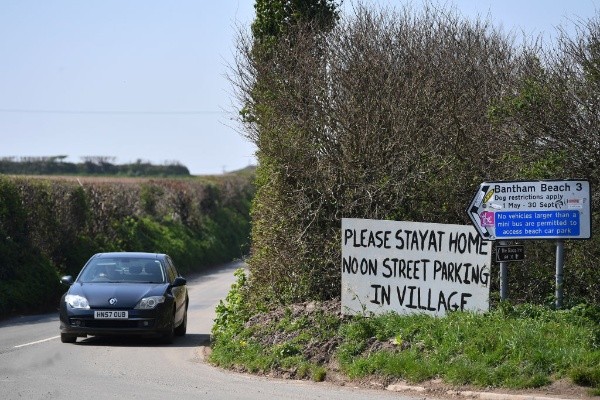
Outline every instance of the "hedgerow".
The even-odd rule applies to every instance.
[[[295,9],[286,17],[269,22],[285,25],[264,39],[260,30],[238,37],[236,66],[232,73],[246,136],[258,147],[257,192],[253,208],[252,254],[248,261],[250,295],[256,303],[279,304],[330,299],[339,296],[341,277],[340,219],[361,218],[459,224],[472,224],[465,210],[481,182],[575,178],[589,180],[592,188],[599,185],[600,123],[600,19],[578,22],[576,38],[560,31],[554,48],[544,48],[527,39],[520,44],[488,20],[465,18],[454,10],[425,5],[417,11],[408,5],[397,10],[372,10],[361,4],[320,31],[318,21],[302,21],[302,9]],[[555,248],[551,241],[527,241],[526,259],[509,272],[509,297],[517,303],[553,304]],[[600,237],[594,235],[590,241],[567,241],[564,294],[566,307],[583,302],[600,305]],[[496,294],[499,284],[497,263],[493,263],[491,291]],[[592,213],[592,227],[600,223],[600,213]],[[592,190],[592,203],[597,205],[600,191]],[[257,25],[268,14],[257,14]],[[277,10],[277,2],[262,1]]]
[[[231,174],[209,179],[196,178],[183,180],[167,179],[81,179],[0,176],[0,294],[0,316],[15,312],[40,311],[47,307],[55,310],[58,297],[64,290],[59,284],[60,275],[76,275],[90,256],[97,252],[114,251],[142,251],[167,253],[172,256],[181,272],[194,272],[210,266],[244,257],[249,247],[250,218],[249,210],[254,191],[252,175]]]

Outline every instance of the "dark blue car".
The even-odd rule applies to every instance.
[[[61,342],[66,343],[73,343],[80,337],[107,335],[135,335],[160,337],[166,343],[172,343],[175,336],[185,336],[187,324],[188,295],[186,281],[178,272],[171,258],[167,254],[119,252],[115,253],[100,253],[91,257],[74,281],[71,276],[65,276],[61,279],[62,283],[70,286],[60,302],[60,322]]]

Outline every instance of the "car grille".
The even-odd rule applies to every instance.
[[[142,328],[149,329],[154,327],[154,319],[134,320],[106,320],[84,319],[71,318],[70,321],[71,326],[78,327],[98,328],[111,329],[129,329]]]

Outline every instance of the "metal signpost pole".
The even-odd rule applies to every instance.
[[[564,240],[557,240],[556,243],[556,295],[555,303],[556,309],[561,309],[563,304],[563,295],[564,257]]]
[[[501,301],[507,300],[508,296],[507,297],[508,289],[508,262],[504,261],[499,262],[500,270],[500,297]],[[499,241],[499,245],[503,246],[508,243],[505,241]]]

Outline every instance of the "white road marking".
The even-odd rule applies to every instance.
[[[61,336],[56,336],[52,337],[36,341],[19,345],[13,347],[15,348],[19,348],[32,345],[49,341],[59,338]]]

